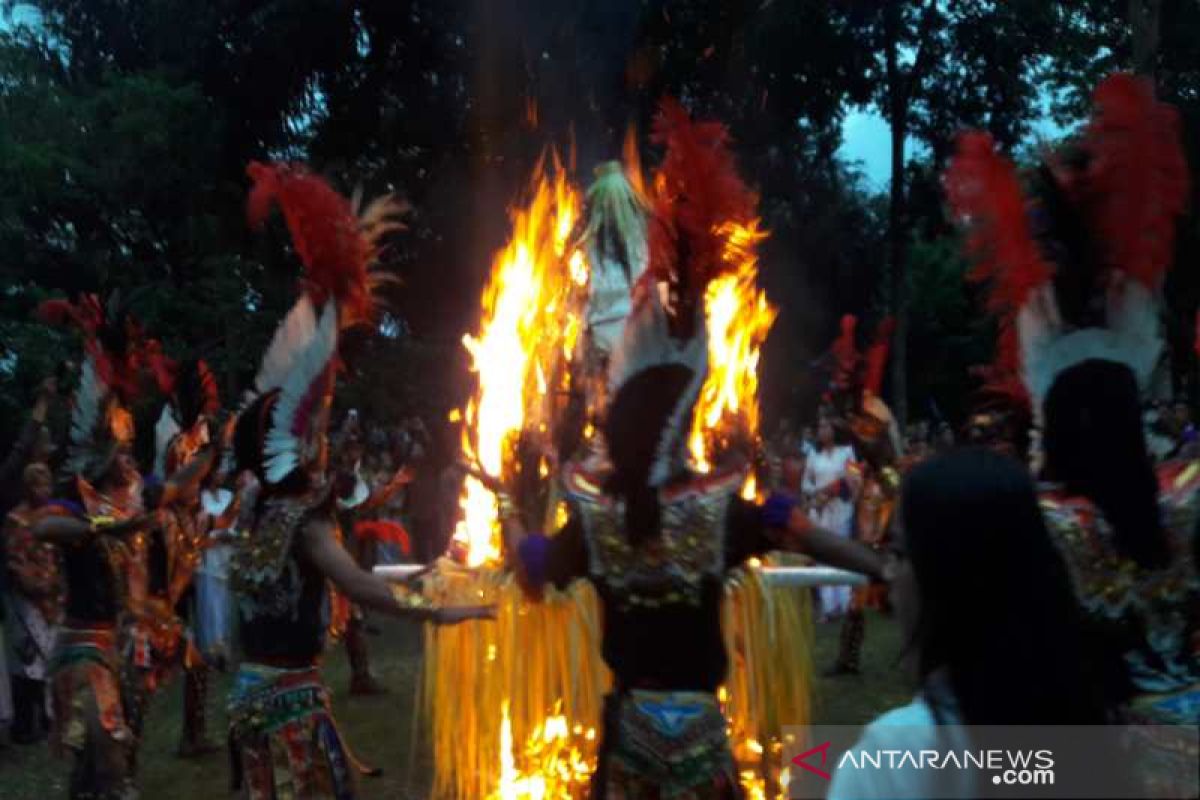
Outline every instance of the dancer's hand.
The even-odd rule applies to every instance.
[[[140,532],[150,527],[156,520],[156,515],[152,513],[145,513],[130,518],[109,523],[93,524],[93,530],[96,534],[121,538]]]
[[[435,625],[452,625],[471,620],[490,619],[496,619],[496,605],[482,605],[480,606],[454,606],[437,608],[433,613],[431,620]]]

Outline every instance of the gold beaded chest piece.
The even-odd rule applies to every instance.
[[[660,490],[661,535],[644,542],[631,544],[624,528],[625,504],[601,491],[602,477],[576,469],[568,472],[566,483],[567,497],[581,521],[587,548],[590,574],[611,589],[615,602],[625,610],[685,604],[699,606],[705,579],[721,579],[725,570],[726,518],[730,503],[742,482],[739,475],[695,479],[684,484]]]

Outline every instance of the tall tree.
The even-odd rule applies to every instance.
[[[899,420],[906,420],[909,402],[909,317],[911,292],[907,248],[915,221],[910,213],[908,149],[915,144],[925,146],[935,166],[948,154],[957,130],[967,127],[986,128],[1003,145],[1011,146],[1019,142],[1039,114],[1038,83],[1047,70],[1047,46],[1065,21],[1066,12],[1038,0],[1015,0],[1003,3],[941,2],[937,0],[907,0],[875,4],[845,2],[840,4],[857,39],[874,53],[872,102],[891,127],[890,147],[892,174],[889,195],[887,247],[889,276],[889,304],[898,322],[892,354],[892,406]]]

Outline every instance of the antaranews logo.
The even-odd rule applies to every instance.
[[[823,798],[829,795],[934,800],[978,794],[981,783],[991,785],[999,795],[1074,800],[1078,798],[1147,798],[1163,796],[1200,796],[1200,758],[1200,728],[1194,725],[1118,726],[985,726],[898,724],[886,720],[866,726],[820,725],[785,727],[782,732],[784,747],[781,778],[790,798]],[[1172,793],[1164,795],[1156,787],[1169,785]],[[1159,765],[1147,773],[1146,764]]]
[[[992,750],[952,750],[860,749],[850,748],[837,759],[836,769],[941,770],[976,770],[994,772],[992,782],[997,785],[1054,785],[1054,757],[1050,750],[1024,751]],[[825,768],[829,760],[829,752],[833,745],[832,741],[826,741],[792,757],[790,763],[827,781],[833,777]],[[811,762],[819,757],[819,767]]]

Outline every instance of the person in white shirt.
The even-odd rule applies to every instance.
[[[914,468],[902,488],[891,589],[904,641],[911,643],[905,656],[917,674],[919,690],[911,703],[882,715],[867,726],[852,752],[944,750],[988,747],[978,726],[1104,725],[1109,717],[1065,566],[1043,524],[1031,478],[1018,462],[988,450],[971,449],[938,456]],[[967,769],[858,769],[844,765],[834,771],[828,797],[832,800],[855,798],[979,797],[996,791],[990,777]]]
[[[824,418],[818,426],[816,448],[808,455],[804,479],[804,491],[808,502],[809,514],[816,525],[844,538],[851,536],[855,497],[859,488],[859,476],[854,468],[855,456],[852,446],[837,445],[832,421]],[[841,616],[850,608],[851,590],[849,586],[825,586],[819,590],[822,618],[826,620]]]

